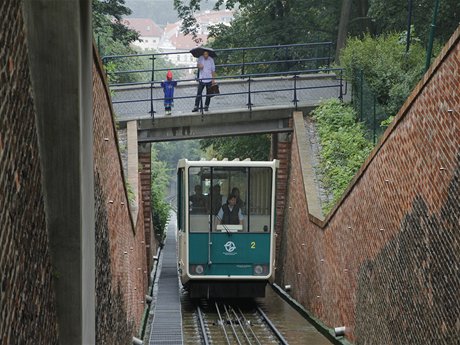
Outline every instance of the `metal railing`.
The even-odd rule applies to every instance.
[[[331,59],[330,54],[332,47],[332,42],[313,43],[271,46],[219,49],[215,50],[218,56],[215,60],[218,76],[216,80],[221,86],[221,94],[212,97],[221,100],[225,97],[238,101],[227,101],[233,105],[246,106],[251,112],[254,105],[254,99],[257,95],[284,94],[284,103],[289,92],[291,96],[290,104],[297,109],[302,95],[305,90],[337,89],[337,97],[342,99],[346,92],[347,86],[341,69],[330,67]],[[138,112],[149,113],[153,117],[158,108],[155,104],[163,101],[160,84],[163,78],[161,74],[169,70],[176,71],[177,88],[174,98],[175,103],[190,99],[196,99],[196,58],[190,59],[190,66],[177,66],[167,60],[172,56],[192,56],[187,50],[179,52],[139,54],[135,55],[107,56],[103,58],[109,81],[109,85],[113,92],[113,105],[129,105]],[[328,82],[309,82],[305,75],[319,75],[329,74]],[[204,94],[200,101],[200,113],[204,112],[203,105]],[[149,108],[138,106],[145,103],[149,103]],[[226,87],[237,83],[239,87]],[[258,101],[258,105],[267,105],[262,103]],[[187,77],[185,71],[189,72]],[[324,98],[329,96],[318,96]]]
[[[373,142],[374,146],[385,130],[385,127],[381,125],[382,121],[386,120],[388,116],[385,111],[383,106],[379,103],[375,94],[366,80],[363,70],[357,70],[353,72],[353,76],[351,81],[352,87],[351,104],[357,113],[358,121],[364,124],[366,131],[366,137]]]

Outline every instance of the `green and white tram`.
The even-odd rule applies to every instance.
[[[178,246],[179,269],[181,282],[193,298],[261,297],[265,296],[265,285],[274,279],[275,249],[274,227],[275,223],[275,190],[278,161],[190,161],[183,159],[178,162]]]

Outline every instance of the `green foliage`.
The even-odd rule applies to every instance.
[[[202,149],[213,155],[213,157],[205,157],[209,159],[214,158],[220,159],[227,158],[231,160],[238,158],[242,160],[248,158],[257,161],[269,160],[270,148],[270,135],[266,134],[261,135],[242,136],[234,137],[225,137],[206,139],[201,139],[200,144]]]
[[[123,16],[131,14],[131,10],[124,5],[125,0],[93,0],[93,31],[98,48],[101,56],[116,55],[127,55],[136,54],[139,52],[133,47],[129,45],[139,38],[139,33],[125,26],[121,21]],[[119,58],[105,61],[105,66],[110,83],[117,83],[143,81],[151,81],[152,59],[148,56],[137,56],[139,57]],[[155,60],[155,69],[169,68],[172,65],[164,59],[157,57]],[[165,79],[166,72],[155,72],[154,79],[159,80]],[[131,71],[129,70],[144,71],[146,72],[115,74],[116,71]],[[176,78],[180,77],[181,72],[176,72]],[[146,51],[145,53],[154,53],[154,51]]]
[[[340,2],[333,0],[312,0],[308,1],[302,0],[247,0],[235,1],[218,1],[215,8],[220,8],[225,4],[226,8],[231,9],[238,8],[239,13],[229,29],[223,25],[213,31],[212,37],[228,46],[225,47],[285,44],[321,40],[331,40],[336,34],[338,20],[340,13]],[[193,14],[201,9],[201,0],[175,0],[174,4],[179,16],[183,21],[182,29],[186,33],[193,33],[197,29]]]
[[[394,119],[394,116],[389,116],[388,118],[382,121],[380,125],[382,126],[380,127],[387,127],[391,124]]]
[[[424,66],[424,48],[418,40],[414,38],[407,55],[405,51],[405,46],[404,35],[396,34],[384,35],[374,38],[369,35],[365,35],[363,39],[353,38],[349,39],[346,47],[342,50],[340,60],[342,65],[345,69],[345,73],[349,80],[355,80],[358,76],[359,71],[362,70],[365,79],[376,97],[379,104],[383,106],[384,110],[387,115],[395,115],[420,78],[423,72]]]
[[[139,38],[139,33],[131,29],[130,29],[121,22],[123,16],[131,14],[131,10],[125,6],[125,0],[92,0],[93,32],[100,47],[105,47],[101,55],[106,55],[115,53],[122,54],[130,50],[129,44]]]
[[[154,231],[160,239],[164,238],[165,227],[169,217],[170,207],[169,203],[165,201],[167,196],[169,181],[169,177],[170,173],[165,162],[158,160],[158,153],[153,146],[152,148],[151,161],[151,200]]]
[[[202,156],[202,152],[200,148],[200,144],[199,140],[188,140],[182,141],[161,142],[153,144],[153,146],[157,153],[157,157],[159,161],[166,162],[168,168],[171,173],[175,175],[177,164],[180,159],[185,158],[189,160],[199,160]]]
[[[126,182],[126,186],[127,190],[128,198],[129,203],[132,204],[135,202],[135,194],[131,185],[127,180]]]
[[[371,0],[368,16],[373,17],[376,33],[395,32],[400,32],[406,29],[407,25],[407,13],[408,15],[407,1],[395,0]],[[460,1],[456,0],[442,0],[440,3],[438,18],[437,19],[435,36],[442,45],[447,41],[459,24],[460,18]],[[434,8],[434,0],[413,0],[413,11],[412,22],[417,32],[425,45],[428,39]]]
[[[339,100],[330,100],[324,102],[318,107],[312,113],[316,122],[321,144],[320,161],[320,169],[322,177],[322,182],[324,186],[332,195],[332,201],[326,204],[323,208],[325,213],[329,212],[334,205],[340,198],[350,182],[369,154],[372,149],[372,144],[365,138],[363,125],[356,122],[356,114],[350,106],[342,104]]]

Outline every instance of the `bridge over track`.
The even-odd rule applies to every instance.
[[[319,43],[228,49],[217,50],[216,67],[219,75],[216,79],[220,87],[220,94],[213,97],[209,112],[204,112],[202,106],[198,113],[192,113],[197,90],[195,59],[190,60],[188,67],[155,68],[155,61],[160,59],[164,61],[177,61],[176,57],[188,58],[192,55],[188,52],[163,53],[105,57],[104,62],[108,64],[117,62],[121,65],[135,66],[148,64],[150,68],[117,70],[108,73],[109,79],[113,81],[110,85],[114,109],[118,120],[122,123],[134,120],[138,120],[139,142],[146,142],[188,139],[215,136],[285,132],[291,131],[288,124],[293,110],[311,111],[323,99],[347,97],[347,86],[343,79],[342,70],[330,68],[330,42]],[[173,70],[178,77],[174,100],[173,116],[166,116],[163,108],[164,96],[160,78],[168,70]]]

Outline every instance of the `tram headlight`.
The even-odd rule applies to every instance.
[[[201,264],[197,265],[190,265],[190,270],[191,274],[196,274],[200,275],[204,273],[204,269],[203,265],[199,265]]]
[[[203,274],[204,270],[203,266],[201,265],[197,265],[195,269],[195,272],[198,274]]]
[[[265,275],[267,270],[267,266],[265,265],[255,265],[253,271],[254,269],[254,275]]]

